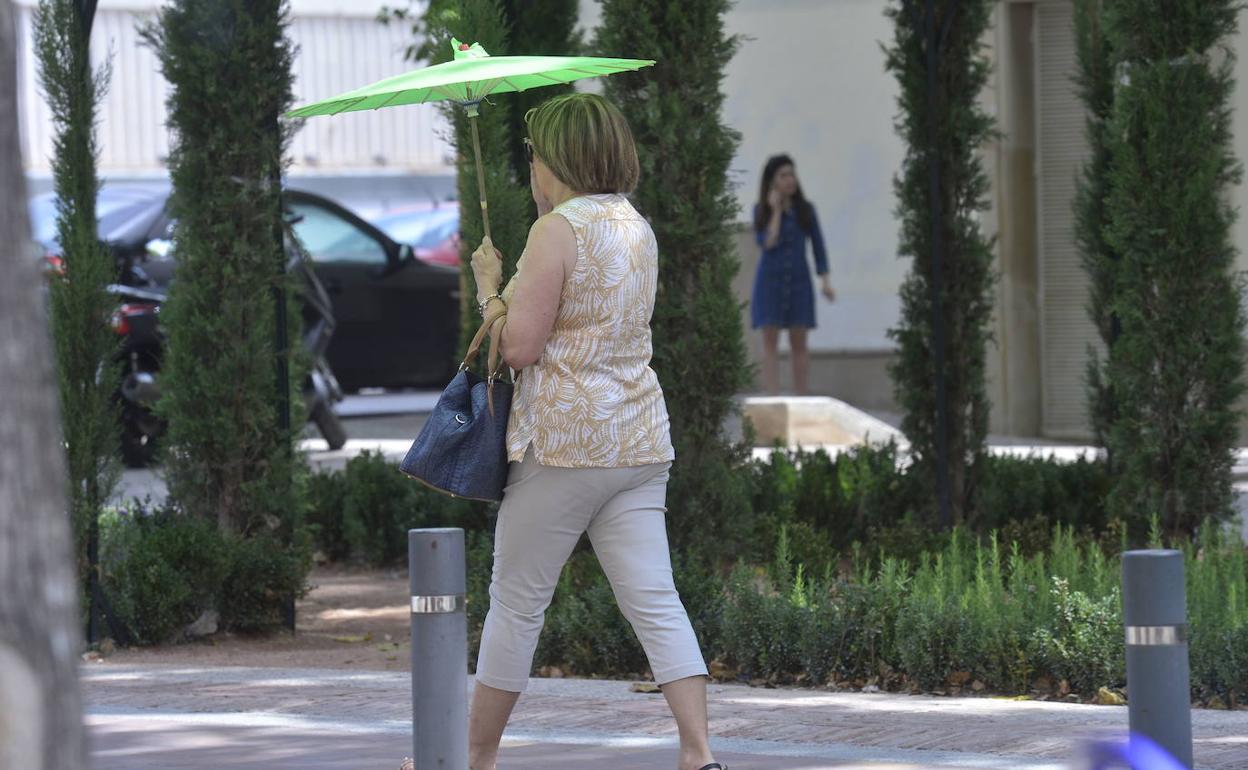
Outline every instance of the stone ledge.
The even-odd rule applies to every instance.
[[[744,400],[742,408],[743,417],[754,425],[757,446],[773,446],[776,442],[791,448],[834,445],[883,444],[893,441],[903,448],[909,444],[900,432],[886,423],[842,401],[827,397],[751,397]]]

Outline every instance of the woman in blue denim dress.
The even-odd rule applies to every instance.
[[[752,326],[763,331],[764,349],[763,375],[766,392],[774,396],[779,389],[778,341],[781,329],[788,329],[793,368],[793,384],[796,395],[808,394],[809,351],[807,343],[808,331],[816,326],[813,287],[806,255],[808,238],[813,246],[816,271],[821,279],[821,292],[830,302],[836,298],[830,280],[825,246],[814,208],[804,197],[796,175],[793,161],[788,155],[775,155],[767,161],[761,181],[759,201],[754,210],[754,227],[757,241],[762,250],[754,284],[752,304]]]

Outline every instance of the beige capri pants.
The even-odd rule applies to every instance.
[[[530,448],[522,463],[512,463],[497,520],[489,612],[485,620],[476,670],[476,681],[507,692],[525,691],[541,629],[563,567],[582,534],[586,531],[625,618],[630,622],[645,651],[657,684],[707,674],[707,668],[685,609],[675,589],[665,525],[666,491],[671,463],[625,468],[556,468],[538,464]]]

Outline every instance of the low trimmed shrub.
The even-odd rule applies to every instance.
[[[107,513],[101,520],[101,587],[109,601],[113,623],[120,623],[129,633],[133,642],[141,645],[162,643],[175,640],[186,626],[195,621],[203,611],[217,606],[220,588],[230,571],[231,556],[215,522],[191,517],[164,510],[148,513],[138,509]]]
[[[992,537],[979,541],[958,530],[951,534],[944,549],[921,558],[916,566],[885,554],[868,560],[858,548],[848,568],[808,578],[804,565],[780,547],[767,568],[739,565],[728,575],[681,555],[674,562],[678,586],[707,660],[723,660],[741,679],[819,685],[830,683],[921,690],[966,689],[978,681],[987,691],[1026,693],[1037,679],[1046,678],[1055,686],[1065,679],[1072,691],[1089,697],[1101,687],[1122,687],[1125,673],[1117,556],[1107,556],[1095,541],[1058,526],[1044,551],[1026,556],[1018,542],[1005,549]],[[1193,625],[1192,651],[1193,693],[1198,697],[1217,695],[1230,703],[1243,702],[1248,687],[1248,571],[1242,544],[1212,539],[1189,552],[1189,603]],[[534,667],[557,666],[567,673],[589,676],[634,676],[646,669],[646,659],[591,552],[584,548],[575,553],[558,584]],[[477,635],[488,604],[490,549],[488,536],[476,536],[470,549],[469,614]],[[788,540],[787,528],[777,540]]]
[[[376,566],[385,566],[401,563],[407,556],[407,532],[412,528],[456,526],[472,531],[487,532],[495,506],[453,498],[426,487],[405,475],[380,453],[366,452],[348,461],[344,470],[313,474],[310,480],[311,509],[307,521],[315,548],[328,558],[337,561],[351,560]]]
[[[1190,635],[1189,644],[1192,683],[1200,694],[1207,697],[1216,695],[1233,703],[1248,703],[1248,582],[1244,577],[1248,570],[1248,554],[1238,543],[1238,535],[1228,533],[1217,526],[1205,524],[1195,542],[1180,544],[1185,553],[1185,571]]]
[[[101,586],[108,600],[109,624],[122,632],[118,641],[144,645],[178,641],[186,627],[207,610],[218,610],[222,629],[247,632],[260,631],[280,626],[286,597],[303,594],[309,562],[307,546],[290,547],[271,535],[261,534],[246,538],[222,533],[214,522],[167,509],[149,511],[137,507],[108,513],[101,521]]]
[[[755,461],[747,468],[752,479],[754,528],[742,534],[738,554],[755,564],[773,554],[782,527],[788,527],[795,556],[818,574],[829,551],[847,553],[854,543],[871,543],[872,557],[882,551],[917,564],[920,555],[945,549],[949,535],[924,519],[920,490],[895,445],[853,447],[832,457],[822,450],[813,452],[776,450],[765,460]],[[1103,503],[1110,483],[1103,463],[1096,461],[1057,462],[1051,459],[988,456],[966,528],[976,533],[1000,532],[1003,542],[1019,541],[1026,555],[1046,550],[1055,524],[1094,536],[1117,531],[1126,525],[1108,520]],[[1132,521],[1131,532],[1142,536],[1144,524]]]
[[[279,627],[285,620],[284,611],[288,596],[302,597],[307,591],[306,578],[311,563],[307,543],[288,546],[272,535],[265,534],[247,538],[225,537],[226,550],[229,555],[229,570],[221,586],[218,602],[223,628],[242,632],[257,632]]]
[[[1058,680],[1067,680],[1073,692],[1094,693],[1099,687],[1118,687],[1125,683],[1125,658],[1120,595],[1116,587],[1107,594],[1095,599],[1080,591],[1072,590],[1068,581],[1054,576],[1051,591],[1056,609],[1054,621],[1049,626],[1036,629],[1032,642],[1039,667]]]

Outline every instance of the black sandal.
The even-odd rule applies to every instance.
[[[699,770],[727,770],[727,768],[719,763],[711,763],[700,768]]]

